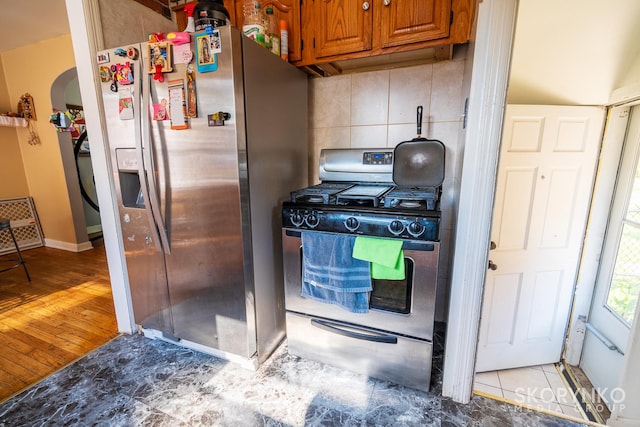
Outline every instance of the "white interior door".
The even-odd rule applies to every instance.
[[[559,362],[564,341],[595,173],[605,114],[601,107],[584,107],[509,105],[506,109],[493,217],[491,261],[485,284],[476,367],[477,372]]]
[[[619,384],[620,374],[629,337],[630,328],[638,311],[638,296],[640,292],[640,165],[638,160],[640,155],[640,107],[633,107],[620,167],[593,299],[588,321],[580,366],[612,410],[617,400],[623,397],[620,390],[616,390]]]

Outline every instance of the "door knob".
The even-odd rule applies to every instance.
[[[490,250],[492,250],[496,249],[497,246],[495,242],[493,241],[491,241],[490,244]]]
[[[391,0],[383,0],[384,7],[385,6],[389,6],[391,4]]]
[[[362,9],[366,11],[367,10],[371,7],[370,6],[369,2],[364,2],[362,5]]]
[[[498,266],[490,260],[488,262],[488,269],[492,270],[493,271],[497,270]]]

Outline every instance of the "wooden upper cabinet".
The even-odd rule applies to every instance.
[[[398,46],[413,43],[444,38],[449,36],[451,16],[451,0],[376,0],[376,15],[380,30],[380,47],[387,47]]]
[[[262,0],[260,3],[264,12],[268,6],[273,8],[276,21],[282,20],[286,20],[288,24],[288,32],[289,36],[288,40],[289,60],[291,62],[301,60],[301,19],[300,0]],[[237,27],[242,30],[243,20],[243,0],[236,0],[236,7]]]
[[[372,0],[315,0],[311,3],[313,20],[315,54],[316,58],[357,52],[372,49],[372,33],[373,19]]]
[[[473,21],[476,0],[302,0],[302,11],[303,21],[307,24],[303,30],[304,47],[302,60],[296,64],[300,66],[315,65],[326,66],[335,61],[361,58],[431,47],[441,47],[468,42]]]
[[[467,42],[470,38],[474,17],[476,0],[261,0],[262,8],[272,7],[277,20],[287,20],[289,35],[289,61],[298,66],[328,66],[335,61],[380,55],[429,47],[444,47]],[[242,30],[244,0],[224,0],[224,4],[230,14],[231,24]],[[183,11],[185,3],[172,8],[176,15],[177,29],[182,30],[186,24],[186,16]],[[329,73],[339,72],[337,68]]]

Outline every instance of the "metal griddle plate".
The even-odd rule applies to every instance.
[[[394,150],[393,179],[394,183],[399,186],[420,187],[436,187],[442,185],[444,179],[445,167],[445,146],[441,141],[422,138],[416,138],[416,139],[399,143]]]

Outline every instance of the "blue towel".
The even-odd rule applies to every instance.
[[[302,290],[302,296],[326,303],[338,305],[354,313],[367,313],[369,304],[369,293],[372,289],[369,262],[354,259],[352,255],[355,237],[349,235],[302,231],[303,256],[302,277],[303,281]]]
[[[312,285],[305,281],[302,282],[302,296],[323,303],[336,305],[354,313],[368,313],[369,305],[369,292],[339,292]]]

